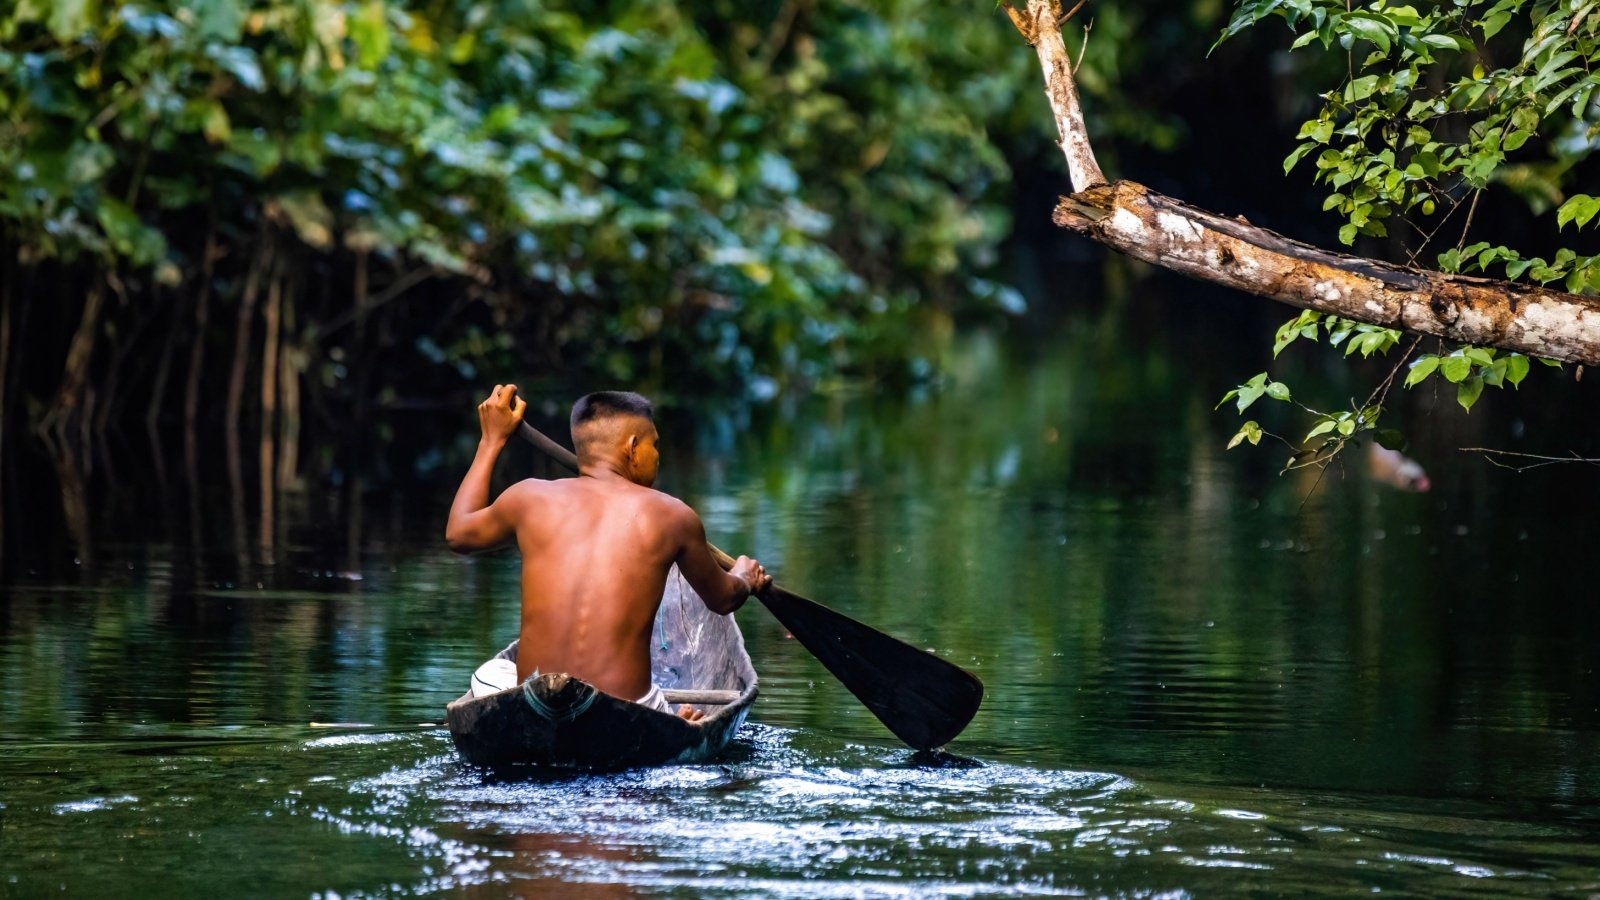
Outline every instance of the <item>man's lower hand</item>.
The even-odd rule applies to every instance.
[[[744,580],[750,587],[750,594],[758,594],[772,583],[772,578],[761,564],[752,558],[740,555],[729,572]]]

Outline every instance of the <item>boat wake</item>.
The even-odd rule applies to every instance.
[[[1422,811],[1375,816],[1358,805],[1270,792],[1188,786],[1160,789],[1110,773],[1043,770],[1001,763],[935,764],[906,750],[830,741],[808,732],[751,724],[721,763],[534,781],[500,780],[457,762],[443,735],[411,736],[426,759],[349,784],[367,815],[430,821],[431,827],[393,835],[427,860],[425,890],[500,882],[531,890],[557,885],[675,890],[714,896],[964,896],[1002,891],[1037,894],[1234,890],[1289,883],[1309,892],[1404,884],[1409,890],[1540,894],[1555,877],[1566,883],[1588,864],[1580,835],[1565,844],[1550,828]],[[340,828],[362,828],[361,815],[323,811]]]

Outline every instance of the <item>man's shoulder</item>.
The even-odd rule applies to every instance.
[[[695,512],[685,503],[676,497],[653,488],[641,488],[641,501],[660,514],[671,516],[693,516]]]
[[[687,504],[672,495],[650,488],[642,488],[639,502],[648,509],[652,517],[664,524],[676,527],[687,527],[692,523],[698,522],[698,516]]]
[[[557,486],[559,482],[555,481],[531,478],[526,478],[513,483],[504,490],[498,499],[510,502],[519,503],[539,497],[549,495],[558,490]]]

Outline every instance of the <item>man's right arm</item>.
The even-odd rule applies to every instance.
[[[702,521],[691,509],[683,505],[678,526],[682,539],[681,548],[675,561],[684,577],[710,610],[721,615],[728,615],[743,605],[751,594],[757,593],[771,583],[771,578],[757,561],[741,555],[730,571],[724,571],[717,563],[710,550]]]
[[[491,504],[488,498],[492,473],[497,458],[523,417],[527,402],[517,397],[515,385],[496,385],[489,398],[478,405],[482,435],[476,455],[453,500],[446,526],[445,539],[450,549],[458,553],[470,553],[494,548],[515,538],[515,509],[523,492],[516,485]]]

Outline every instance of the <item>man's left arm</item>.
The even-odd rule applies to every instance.
[[[526,408],[526,401],[516,397],[516,385],[496,385],[490,396],[478,406],[482,435],[475,457],[454,498],[446,527],[445,540],[451,550],[458,553],[473,553],[498,547],[515,537],[516,518],[510,509],[521,493],[514,488],[507,491],[492,505],[488,499],[493,468],[498,456],[521,421]]]

